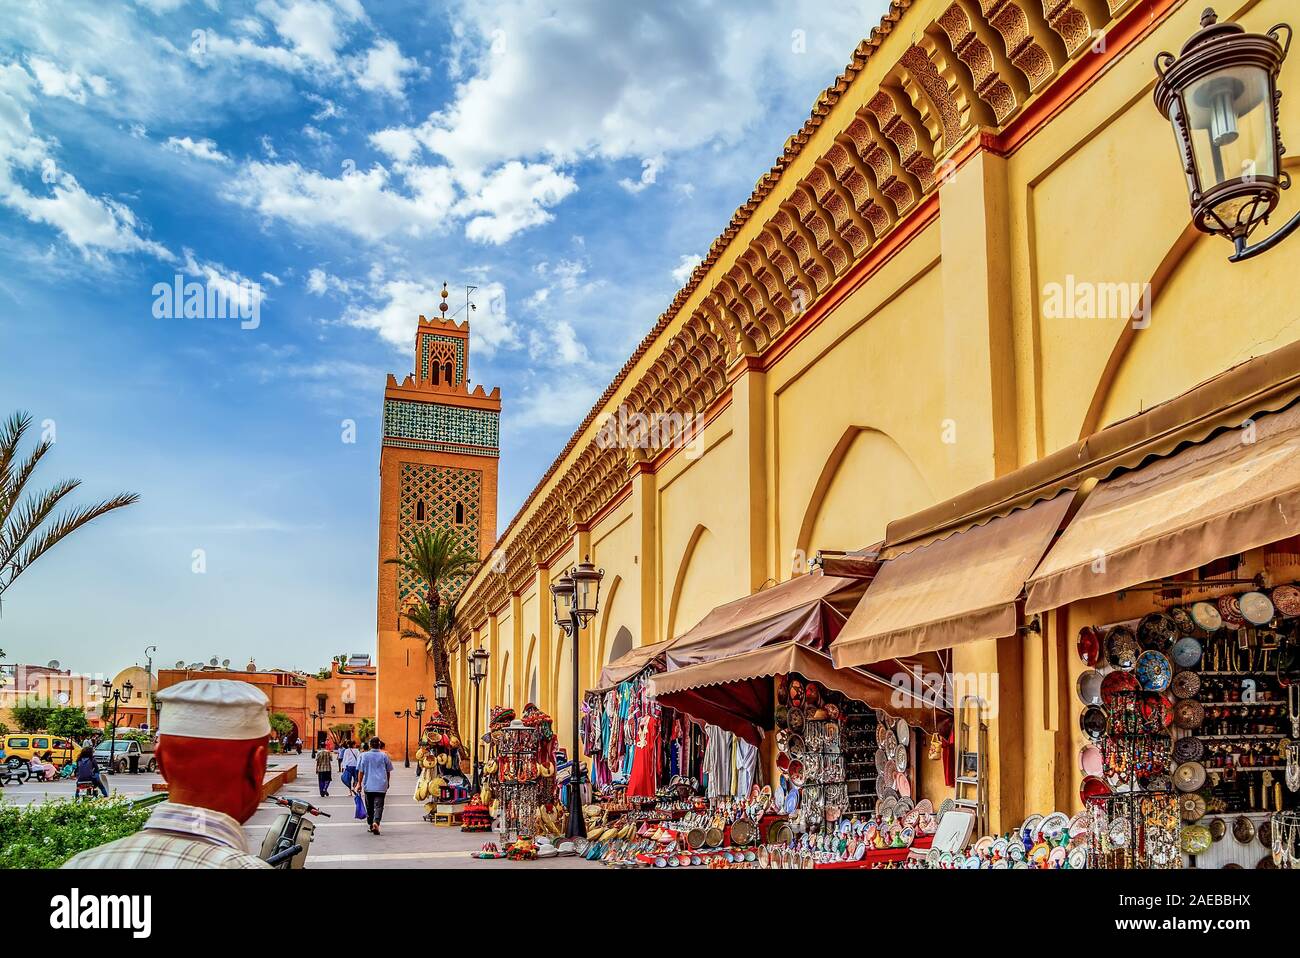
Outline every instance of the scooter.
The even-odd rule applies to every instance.
[[[284,799],[272,796],[268,800],[288,809],[274,819],[262,843],[260,856],[275,868],[288,870],[303,868],[314,833],[315,823],[304,816],[318,816],[331,817],[328,813],[301,799]]]

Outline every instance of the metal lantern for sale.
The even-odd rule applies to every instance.
[[[1155,66],[1159,78],[1154,91],[1155,105],[1173,126],[1187,180],[1193,221],[1199,230],[1231,239],[1236,249],[1230,259],[1235,262],[1272,248],[1300,224],[1300,213],[1270,237],[1252,247],[1246,244],[1251,234],[1277,207],[1281,190],[1290,187],[1290,176],[1280,168],[1284,150],[1278,130],[1280,95],[1276,82],[1292,38],[1291,26],[1279,23],[1264,34],[1247,33],[1239,23],[1219,23],[1213,9],[1207,9],[1201,17],[1201,29],[1188,40],[1177,57],[1165,51],[1157,56]]]

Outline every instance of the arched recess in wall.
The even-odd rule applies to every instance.
[[[551,704],[556,733],[561,741],[567,744],[572,740],[572,698],[573,694],[572,655],[573,644],[568,638],[563,629],[557,630],[555,660],[552,686],[555,698]]]
[[[1261,304],[1257,295],[1279,288],[1261,280],[1265,277],[1300,274],[1300,243],[1285,243],[1256,259],[1236,264],[1226,263],[1231,244],[1221,238],[1200,233],[1189,220],[1148,280],[1150,288],[1150,324],[1142,327],[1125,320],[1095,390],[1078,434],[1081,440],[1112,423],[1164,401],[1246,359],[1272,351],[1300,338],[1300,326],[1292,303]],[[1290,156],[1282,164],[1294,172],[1300,168],[1300,156]],[[1213,324],[1202,321],[1211,309],[1217,318]],[[1223,329],[1232,329],[1232,339],[1225,339]],[[1291,314],[1277,307],[1291,306]]]
[[[512,697],[512,680],[510,651],[506,650],[502,656],[501,662],[498,667],[497,698],[496,704],[513,706]]]
[[[610,647],[610,653],[606,663],[617,659],[631,651],[633,647],[633,637],[631,632],[625,627],[620,627]]]
[[[666,622],[665,637],[672,637],[693,628],[716,604],[739,596],[719,596],[710,594],[711,572],[723,560],[717,541],[706,526],[697,523],[690,537],[676,572]],[[642,643],[653,640],[643,636]]]
[[[598,617],[599,621],[597,628],[597,653],[593,660],[597,673],[599,668],[610,661],[612,657],[609,653],[608,638],[610,634],[610,625],[615,619],[616,604],[618,593],[622,580],[620,576],[614,575],[601,600],[601,610]]]
[[[883,540],[887,523],[933,504],[934,497],[928,484],[912,460],[891,436],[875,428],[854,425],[847,428],[828,455],[805,509],[795,546],[808,559],[818,549],[853,551]]]
[[[536,695],[538,684],[538,667],[536,659],[537,647],[536,635],[531,635],[528,641],[527,651],[525,659],[525,668],[523,674],[527,699],[523,704],[536,703]]]

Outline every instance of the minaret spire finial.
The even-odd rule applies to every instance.
[[[449,307],[448,306],[447,299],[449,294],[447,284],[445,280],[440,294],[441,300],[439,305],[439,309],[442,319],[445,319]]]

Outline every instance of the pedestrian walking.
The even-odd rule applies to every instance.
[[[296,751],[298,755],[302,755],[302,750],[303,742],[301,738],[302,737],[298,737],[295,742]]]
[[[341,782],[351,791],[355,791],[359,764],[361,754],[352,740],[348,740],[340,751],[339,762],[341,773]]]
[[[315,762],[318,779],[320,797],[329,798],[328,792],[332,779],[332,768],[333,762],[331,752],[324,750],[318,752]]]
[[[393,766],[392,761],[383,749],[381,740],[377,736],[370,739],[369,748],[361,757],[358,770],[359,778],[359,788],[364,796],[368,828],[373,835],[381,834],[381,822],[386,794],[388,790]]]

